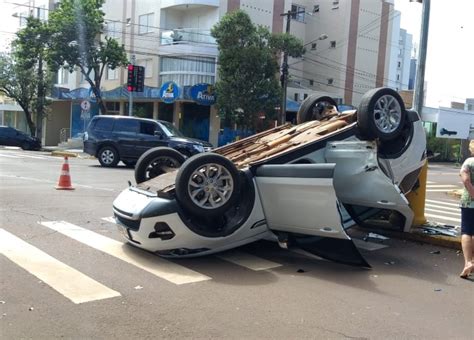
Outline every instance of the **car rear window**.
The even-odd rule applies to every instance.
[[[129,119],[117,119],[114,126],[114,132],[122,132],[137,133],[139,129],[139,123],[137,120]]]
[[[97,119],[96,124],[95,122],[94,128],[95,130],[106,131],[111,131],[113,126],[114,120],[112,119],[107,119],[103,118],[101,119]]]

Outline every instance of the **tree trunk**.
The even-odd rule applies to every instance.
[[[37,71],[38,77],[37,99],[36,112],[36,137],[42,140],[42,125],[44,113],[44,103],[45,91],[44,86],[43,63],[41,53],[38,59],[38,73]]]
[[[32,119],[31,112],[26,108],[20,105],[22,108],[25,114],[25,116],[30,132],[30,133],[33,137],[36,133],[36,126]]]
[[[469,156],[470,158],[469,143],[470,143],[469,139],[464,139],[466,140],[461,140],[461,149],[460,162],[463,163]]]
[[[107,114],[107,109],[103,100],[101,96],[100,85],[101,84],[100,77],[98,79],[96,76],[95,81],[95,86],[92,87],[94,93],[96,97],[97,102],[100,110],[100,113],[103,115]],[[94,73],[97,74],[98,70]]]

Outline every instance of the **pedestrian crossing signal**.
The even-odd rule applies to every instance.
[[[129,64],[128,67],[127,88],[129,92],[143,92],[144,90],[144,80],[145,68],[146,67]]]

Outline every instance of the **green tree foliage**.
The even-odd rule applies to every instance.
[[[13,51],[10,55],[4,54],[0,57],[0,92],[4,93],[7,97],[14,99],[23,109],[31,134],[41,138],[41,130],[42,120],[45,114],[45,107],[48,103],[46,99],[51,85],[51,78],[47,68],[44,63],[50,34],[47,25],[36,18],[32,17],[28,17],[26,27],[21,30],[17,33],[17,38],[13,41],[12,46]],[[34,122],[32,116],[34,112],[36,115],[36,123]]]
[[[78,68],[89,84],[96,98],[102,113],[106,114],[106,108],[101,96],[100,88],[103,75],[107,68],[114,69],[128,64],[124,46],[119,44],[115,39],[108,37],[100,38],[103,33],[104,13],[101,8],[105,0],[62,0],[58,8],[50,14],[49,21],[50,28],[53,33],[48,58],[48,63],[55,71],[62,67],[72,72]]]
[[[275,107],[279,105],[281,94],[281,88],[277,78],[278,70],[277,58],[280,52],[287,51],[291,57],[300,57],[304,52],[303,44],[301,40],[287,34],[271,34],[266,28],[254,25],[247,14],[242,11],[235,11],[225,15],[218,24],[213,27],[211,33],[218,43],[219,55],[218,81],[216,82],[217,102],[221,116],[228,122],[236,123],[239,127],[254,129],[258,126],[259,117],[263,115],[267,118],[274,119],[276,115]]]
[[[24,111],[29,128],[32,135],[36,135],[36,126],[32,119],[32,113],[34,109],[38,80],[37,82],[35,68],[27,69],[15,62],[13,55],[4,54],[0,54],[0,91],[8,97],[16,101]]]

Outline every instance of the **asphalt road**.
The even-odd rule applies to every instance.
[[[114,224],[106,217],[112,217],[112,201],[133,177],[133,171],[124,167],[112,169],[100,168],[96,160],[73,158],[69,160],[74,191],[55,191],[63,160],[43,153],[0,148],[0,323],[0,338],[5,339],[31,338],[36,339],[72,338],[77,339],[140,339],[149,338],[244,339],[361,338],[376,339],[385,338],[472,339],[474,335],[474,315],[473,282],[458,277],[462,264],[462,256],[453,250],[394,239],[363,244],[365,248],[383,248],[361,251],[373,268],[369,270],[337,264],[281,249],[275,243],[259,242],[219,256],[169,261],[123,244]],[[456,169],[449,165],[434,165],[429,168],[428,200],[437,201],[433,214],[448,218],[457,216],[443,213],[450,202],[457,203],[457,199],[437,190],[436,185],[460,185]],[[253,271],[247,263],[229,262],[229,255],[245,256],[255,263],[265,263],[267,269]],[[194,275],[194,282],[177,284],[168,278],[181,275],[183,271]],[[72,235],[64,235],[52,229],[53,222],[72,225]],[[163,267],[169,272],[162,276]]]

